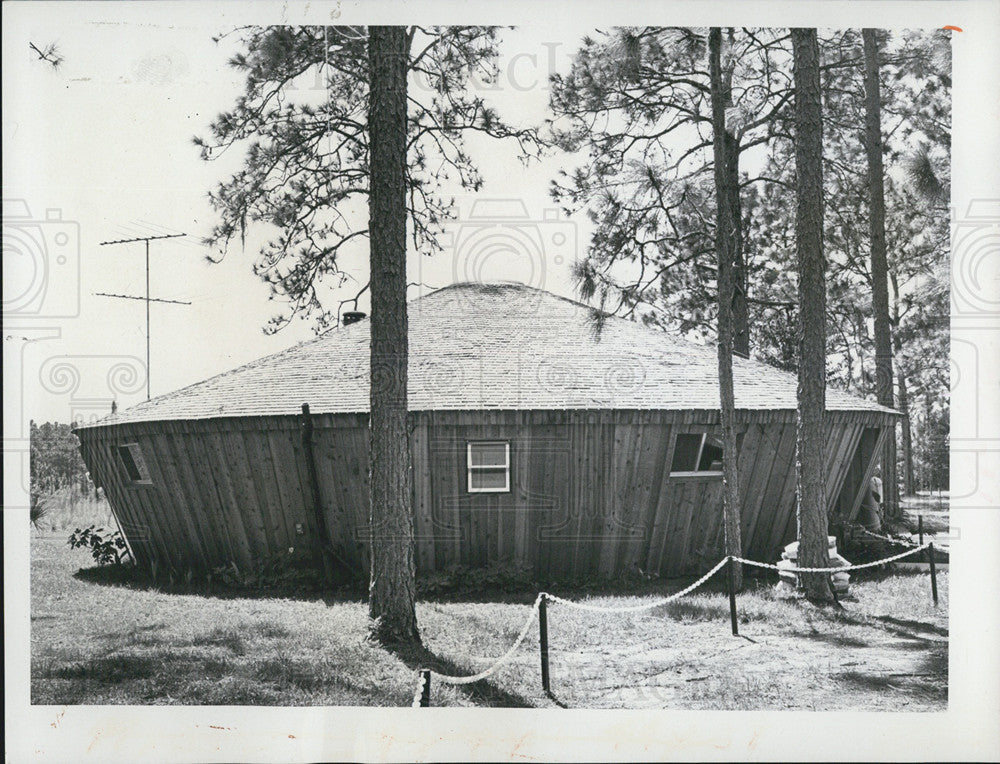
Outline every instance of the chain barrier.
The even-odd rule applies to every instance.
[[[682,590],[670,596],[655,602],[636,606],[614,607],[605,607],[575,602],[550,594],[545,594],[546,598],[555,603],[566,605],[572,608],[596,612],[616,612],[620,613],[639,612],[661,606],[686,595],[702,585],[725,565],[729,558],[725,557],[707,573],[694,583]]]
[[[866,535],[901,546],[906,546],[918,548],[919,544],[914,543],[912,540],[900,539],[874,533],[865,528],[857,525],[856,528]]]
[[[653,609],[678,599],[692,592],[706,582],[731,560],[739,563],[772,570],[794,573],[836,573],[875,567],[913,555],[932,546],[931,542],[911,548],[904,552],[877,561],[849,566],[820,568],[792,567],[782,568],[775,564],[766,563],[735,556],[725,556],[710,570],[691,585],[661,600],[636,606],[606,607],[581,603],[543,592],[537,596],[525,622],[510,649],[488,668],[474,675],[461,677],[441,674],[430,670],[419,671],[412,706],[419,708],[426,684],[431,674],[435,675],[441,683],[455,685],[471,684],[484,679],[494,673],[513,656],[526,638],[529,630],[539,612],[543,598],[548,601],[585,611],[615,613],[634,613]]]
[[[427,681],[423,671],[417,671],[417,684],[412,703],[412,707],[421,707],[421,702],[426,682]]]
[[[508,651],[485,670],[471,676],[459,677],[441,674],[436,671],[431,672],[441,683],[459,685],[475,683],[491,675],[512,657],[527,636],[529,630],[537,614],[543,594],[539,594],[532,606],[531,611],[514,643]],[[415,701],[419,701],[419,696],[422,691],[424,680],[421,676],[418,689],[415,695]]]
[[[838,567],[813,568],[797,567],[780,567],[774,564],[764,563],[739,557],[733,557],[734,561],[744,564],[779,571],[798,573],[835,573],[874,567],[912,555],[929,547],[930,543],[912,548],[899,554],[876,561],[867,563]]]

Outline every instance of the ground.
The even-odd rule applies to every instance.
[[[67,548],[65,531],[32,532],[31,618],[32,704],[410,705],[415,687],[415,669],[426,665],[443,673],[470,674],[485,668],[511,645],[530,611],[533,592],[468,601],[421,601],[417,612],[425,649],[394,653],[367,642],[366,604],[350,597],[334,601],[173,593],[111,584],[81,569],[94,565],[86,551]],[[852,594],[841,611],[816,608],[796,597],[781,595],[770,580],[748,582],[748,591],[739,596],[740,638],[731,635],[727,600],[720,580],[676,602],[634,616],[584,612],[553,603],[548,609],[553,697],[546,697],[540,686],[537,625],[512,661],[487,680],[460,689],[432,681],[432,705],[598,708],[884,710],[933,711],[947,708],[948,575],[939,572],[940,605],[932,605],[928,574],[878,573],[852,579]],[[654,584],[640,595],[554,592],[609,605],[648,603],[688,582]]]

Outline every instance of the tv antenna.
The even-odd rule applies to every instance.
[[[146,308],[146,356],[147,400],[151,399],[150,390],[150,303],[153,302],[186,305],[190,305],[190,302],[155,298],[150,297],[150,277],[149,256],[150,250],[149,241],[181,237],[187,235],[183,233],[178,234],[160,235],[102,242],[101,246],[133,243],[141,241],[145,243],[145,266],[146,282],[145,297],[138,296],[103,293],[96,293],[94,295],[120,299],[127,299],[144,301]]]

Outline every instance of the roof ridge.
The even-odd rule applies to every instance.
[[[618,318],[629,323],[636,323],[572,298],[552,292],[537,286],[514,280],[493,280],[489,281],[467,281],[455,282],[436,289],[429,293],[415,298],[411,302],[416,302],[430,297],[441,292],[457,288],[474,287],[491,287],[498,286],[518,288],[525,291],[530,291],[563,301],[575,306],[600,313],[610,318]]]
[[[591,403],[629,408],[718,407],[716,344],[699,342],[635,317],[622,317],[537,286],[513,281],[463,281],[446,285],[406,302],[410,320],[410,357],[420,365],[411,369],[418,405],[449,409],[458,407],[489,408],[502,405],[574,408]],[[356,323],[332,327],[322,333],[82,426],[165,418],[195,418],[238,411],[253,415],[294,410],[289,397],[304,394],[316,396],[315,413],[365,406],[368,399],[367,339],[370,329],[370,317]],[[740,407],[773,408],[778,401],[794,409],[795,375],[761,360],[734,357]],[[883,410],[872,401],[830,385],[837,408]],[[510,373],[523,359],[544,364],[522,378]],[[461,384],[463,374],[481,375],[480,384],[466,390]],[[632,382],[620,382],[611,370],[634,371]],[[559,375],[567,362],[573,371],[564,383]],[[592,318],[596,313],[606,319],[597,327]]]

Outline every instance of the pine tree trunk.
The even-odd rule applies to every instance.
[[[729,212],[731,220],[731,254],[733,290],[730,302],[732,307],[733,352],[744,358],[750,358],[750,336],[747,298],[748,282],[743,241],[743,227],[739,177],[739,163],[741,148],[738,139],[727,130],[724,134],[725,140],[725,170]],[[726,100],[731,102],[731,93]],[[723,110],[723,125],[725,120]]]
[[[888,271],[886,249],[884,188],[881,125],[881,102],[879,76],[879,57],[876,30],[868,28],[862,31],[865,73],[865,149],[868,163],[869,215],[871,247],[871,266],[873,297],[876,377],[876,397],[879,404],[890,408],[894,407],[893,384],[893,359],[888,291]],[[881,454],[885,514],[887,518],[899,518],[899,490],[897,477],[895,424],[885,440]]]
[[[739,240],[738,226],[733,205],[733,197],[738,198],[738,183],[734,190],[727,146],[735,142],[726,130],[725,109],[728,94],[724,92],[721,64],[722,33],[720,28],[711,28],[709,32],[709,62],[711,90],[716,201],[716,251],[718,263],[718,352],[720,407],[723,453],[723,505],[726,554],[742,557],[737,460],[738,462],[733,378],[735,269]],[[736,589],[742,589],[742,566],[734,567]]]
[[[898,396],[896,408],[902,413],[903,417],[900,422],[901,435],[900,439],[902,467],[903,471],[901,483],[902,495],[908,496],[914,494],[914,461],[912,443],[912,426],[909,410],[909,394],[905,376],[901,367],[896,366]],[[900,309],[900,300],[898,278],[894,272],[890,271],[889,275],[892,288],[893,313],[892,317],[894,358],[902,358],[902,349],[898,331],[901,322]]]
[[[799,278],[799,320],[797,329],[799,344],[797,443],[797,482],[798,564],[805,567],[828,567],[828,523],[825,492],[825,310],[826,306],[825,265],[823,251],[822,110],[817,29],[792,29],[795,110],[796,222],[796,242]],[[811,600],[824,602],[832,600],[828,574],[801,574],[806,593]]]
[[[406,298],[406,159],[407,120],[406,83],[408,44],[405,27],[370,27],[369,32],[370,100],[369,111],[370,180],[370,255],[371,315],[370,456],[371,567],[369,606],[373,636],[385,643],[401,644],[419,642],[415,612],[415,578],[410,455],[407,410],[408,336]]]
[[[903,487],[904,494],[909,496],[914,494],[914,474],[912,444],[912,435],[909,411],[909,397],[905,378],[901,370],[897,373],[899,394],[898,408],[904,416],[901,423],[902,435]]]

